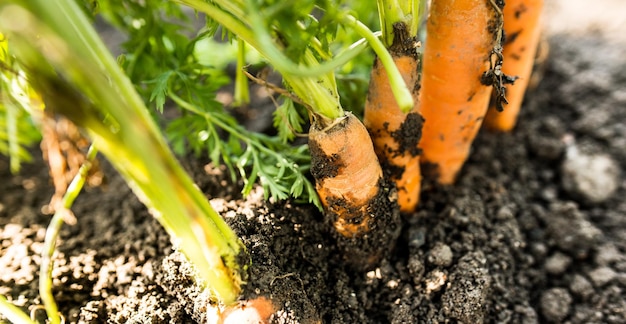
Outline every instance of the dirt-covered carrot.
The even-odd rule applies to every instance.
[[[422,132],[422,117],[414,110],[408,114],[400,110],[389,85],[389,78],[379,59],[375,60],[371,75],[363,122],[369,131],[377,154],[388,177],[395,182],[398,192],[398,204],[402,212],[413,212],[419,200],[421,177],[419,162],[419,155],[420,151],[417,146]],[[418,63],[418,57],[414,46],[415,42],[408,37],[396,37],[396,41],[390,49],[395,64],[402,75],[405,82],[410,89],[414,89],[419,86]],[[398,29],[397,36],[408,35],[406,29]],[[403,45],[408,43],[408,47]],[[416,103],[418,98],[414,98]]]
[[[501,56],[497,49],[501,38],[502,17],[501,6],[503,2],[498,0],[468,0],[464,1],[436,0],[432,2],[426,29],[427,34],[422,59],[422,77],[419,99],[421,112],[425,120],[420,145],[422,151],[422,163],[424,174],[442,184],[451,184],[467,158],[473,140],[481,125],[488,107],[491,93],[491,87],[497,74]]]
[[[338,233],[346,237],[353,237],[369,231],[375,210],[371,207],[379,191],[382,174],[382,170],[374,152],[368,132],[354,115],[347,113],[345,116],[334,120],[328,126],[323,122],[314,122],[309,133],[309,144],[312,161],[312,173],[316,180],[316,187],[319,195]]]
[[[337,244],[345,251],[346,261],[359,267],[366,267],[376,263],[392,245],[399,233],[397,206],[389,198],[390,187],[384,180],[382,170],[375,153],[368,132],[361,122],[353,114],[347,113],[344,117],[333,120],[329,125],[324,122],[314,122],[309,132],[309,145],[311,153],[312,173],[316,181],[316,188],[324,207],[326,216],[338,233]]]
[[[500,113],[494,104],[488,111],[485,122],[485,126],[493,130],[508,132],[515,127],[517,119],[526,90],[531,78],[534,61],[540,38],[540,22],[544,0],[507,0],[506,5],[503,10],[504,21],[505,41],[503,48],[503,58],[502,73],[516,78],[515,82],[507,87],[506,92],[507,105]]]
[[[213,318],[210,317],[209,323],[234,324],[243,324],[250,323],[261,324],[270,323],[270,319],[276,310],[274,304],[269,300],[263,297],[260,297],[255,299],[244,301],[242,301],[238,304],[228,307],[223,311],[215,314]]]
[[[413,11],[413,6],[408,6],[405,12],[398,13],[400,7],[393,1],[379,1],[379,7],[384,43],[389,44],[388,48],[395,64],[408,88],[412,91],[415,105],[410,113],[400,108],[392,92],[388,75],[379,57],[376,59],[371,73],[367,99],[364,111],[364,123],[369,132],[373,142],[376,153],[388,178],[395,182],[398,194],[398,204],[402,212],[412,212],[418,204],[421,185],[421,175],[419,161],[420,152],[418,145],[420,139],[423,119],[417,111],[417,95],[419,87],[419,59],[417,51],[416,29],[417,23],[410,24],[418,20],[419,14]],[[402,1],[406,5],[413,1]],[[390,33],[385,30],[390,29]]]
[[[333,74],[329,74],[321,78],[300,78],[284,75],[286,80],[298,96],[315,105],[311,105],[312,123],[309,132],[309,146],[311,157],[311,171],[316,183],[316,187],[326,218],[332,225],[336,232],[337,245],[344,251],[345,260],[357,268],[369,267],[379,261],[383,254],[392,247],[399,234],[399,216],[395,199],[390,199],[390,186],[384,178],[382,170],[366,128],[353,114],[344,111],[339,104]],[[335,117],[322,110],[320,105],[334,110],[339,116]],[[320,99],[326,97],[324,101]]]

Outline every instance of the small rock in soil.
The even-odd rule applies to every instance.
[[[540,299],[542,315],[549,321],[552,322],[562,322],[567,316],[570,310],[571,305],[572,301],[572,297],[566,289],[560,288],[554,288],[547,290],[541,295],[541,301]]]
[[[425,271],[425,267],[421,256],[419,255],[412,254],[409,258],[407,267],[410,275],[411,275],[414,283],[420,283],[422,280]]]
[[[559,275],[564,273],[572,262],[571,258],[563,253],[557,252],[546,260],[544,265],[547,272],[553,275]]]
[[[605,266],[621,260],[625,257],[620,253],[615,245],[611,243],[600,246],[598,249],[598,251],[594,259],[595,262],[599,265]]]
[[[583,213],[579,210],[577,205],[572,203],[559,203],[551,206],[551,212],[546,215],[545,220],[547,224],[549,236],[554,239],[556,244],[561,250],[571,253],[574,257],[579,258],[587,256],[590,249],[594,247],[603,233],[589,221]]]
[[[601,287],[605,285],[611,281],[616,278],[616,272],[612,269],[608,267],[600,267],[589,272],[588,274],[595,287]]]
[[[619,166],[610,156],[602,154],[586,154],[580,151],[574,143],[567,146],[565,157],[561,167],[562,175],[562,183],[563,189],[575,198],[579,198],[588,203],[599,203],[603,202],[612,196],[619,186],[620,174]]]
[[[425,242],[425,229],[422,227],[412,227],[409,229],[408,238],[408,243],[409,247],[414,248],[420,248]]]
[[[584,300],[591,296],[595,292],[593,287],[591,283],[583,276],[578,274],[573,277],[569,287],[572,293],[576,296]]]
[[[453,255],[450,246],[442,243],[437,243],[431,250],[428,256],[428,262],[433,265],[441,267],[446,267],[451,264],[453,259]]]
[[[439,291],[446,283],[447,279],[447,276],[445,272],[439,270],[435,270],[431,272],[426,275],[425,283],[426,293],[429,294]]]

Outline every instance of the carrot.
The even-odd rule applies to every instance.
[[[424,47],[421,87],[419,96],[420,110],[425,120],[420,147],[423,151],[422,156],[422,168],[430,173],[424,174],[442,184],[452,184],[468,155],[471,144],[479,129],[488,107],[493,79],[487,76],[496,76],[499,60],[499,54],[497,50],[501,36],[501,1],[491,0],[468,0],[464,1],[442,0],[433,0],[431,7],[430,16],[427,22],[426,31],[427,35]]]
[[[361,266],[371,265],[378,261],[382,255],[385,246],[389,246],[397,238],[399,217],[395,205],[388,197],[389,193],[368,132],[361,122],[353,115],[347,112],[345,116],[334,120],[329,125],[316,116],[309,132],[309,145],[311,156],[311,172],[316,181],[316,188],[326,214],[338,234],[338,245],[344,250],[348,262]]]
[[[377,57],[372,70],[364,114],[364,123],[369,132],[373,142],[376,153],[387,176],[395,182],[398,193],[398,204],[402,212],[413,212],[418,204],[421,185],[421,175],[419,163],[420,152],[418,145],[420,139],[423,119],[416,111],[406,114],[399,107],[391,89],[386,71]],[[414,93],[414,100],[417,105],[417,89],[419,85],[418,65],[419,65],[418,57],[415,47],[416,41],[410,38],[405,23],[395,23],[394,28],[395,35],[393,44],[389,49],[395,64],[407,85]]]
[[[505,43],[503,47],[503,58],[502,73],[516,77],[515,83],[507,87],[506,94],[508,103],[504,111],[499,111],[493,104],[486,115],[485,126],[492,130],[507,132],[512,130],[516,124],[517,119],[525,93],[531,79],[533,64],[537,51],[540,38],[540,21],[544,0],[507,0],[506,5],[503,10],[504,19]]]
[[[211,322],[223,324],[261,324],[270,323],[270,319],[276,310],[272,301],[264,297],[259,297],[254,299],[243,301],[235,305],[227,307],[223,312],[215,314],[217,318],[211,318]]]

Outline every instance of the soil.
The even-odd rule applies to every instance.
[[[315,207],[288,202],[266,203],[259,187],[246,199],[239,196],[240,184],[230,183],[223,169],[192,158],[183,162],[214,205],[240,235],[253,260],[244,296],[271,296],[281,307],[274,317],[276,323],[314,322],[333,323],[435,323],[439,322],[488,323],[626,323],[626,180],[626,53],[624,44],[609,42],[596,35],[586,36],[551,36],[551,54],[542,80],[528,96],[517,129],[511,134],[480,133],[471,156],[454,187],[425,187],[417,213],[403,217],[401,238],[372,270],[357,270],[345,265],[327,223]],[[193,284],[191,268],[172,247],[168,236],[116,174],[104,164],[108,184],[81,193],[73,209],[78,223],[62,227],[53,273],[55,298],[67,322],[102,323],[191,323],[207,321],[209,296]],[[20,175],[9,175],[7,159],[0,158],[0,293],[26,310],[41,303],[36,286],[43,239],[50,217],[40,212],[53,193],[45,165],[40,160],[25,166]]]

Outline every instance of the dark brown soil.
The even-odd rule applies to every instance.
[[[563,36],[551,38],[551,54],[543,80],[527,100],[517,130],[511,134],[481,133],[455,187],[445,188],[425,187],[418,212],[404,218],[401,238],[373,271],[359,272],[345,266],[327,224],[315,208],[286,202],[267,205],[259,188],[244,200],[223,171],[192,159],[186,164],[213,204],[241,236],[253,260],[245,296],[270,295],[284,307],[274,316],[277,323],[320,320],[325,323],[435,323],[439,322],[490,323],[626,323],[626,182],[622,176],[626,167],[626,46],[605,43],[597,37],[575,38]],[[172,248],[167,234],[145,210],[119,177],[108,169],[108,185],[81,193],[73,209],[79,222],[62,227],[53,273],[55,298],[68,322],[151,323],[189,323],[206,321],[209,296],[192,284],[191,269]],[[49,217],[40,213],[53,191],[42,161],[26,166],[20,176],[10,176],[6,158],[0,164],[0,294],[26,309],[41,303],[37,289],[39,255]]]

